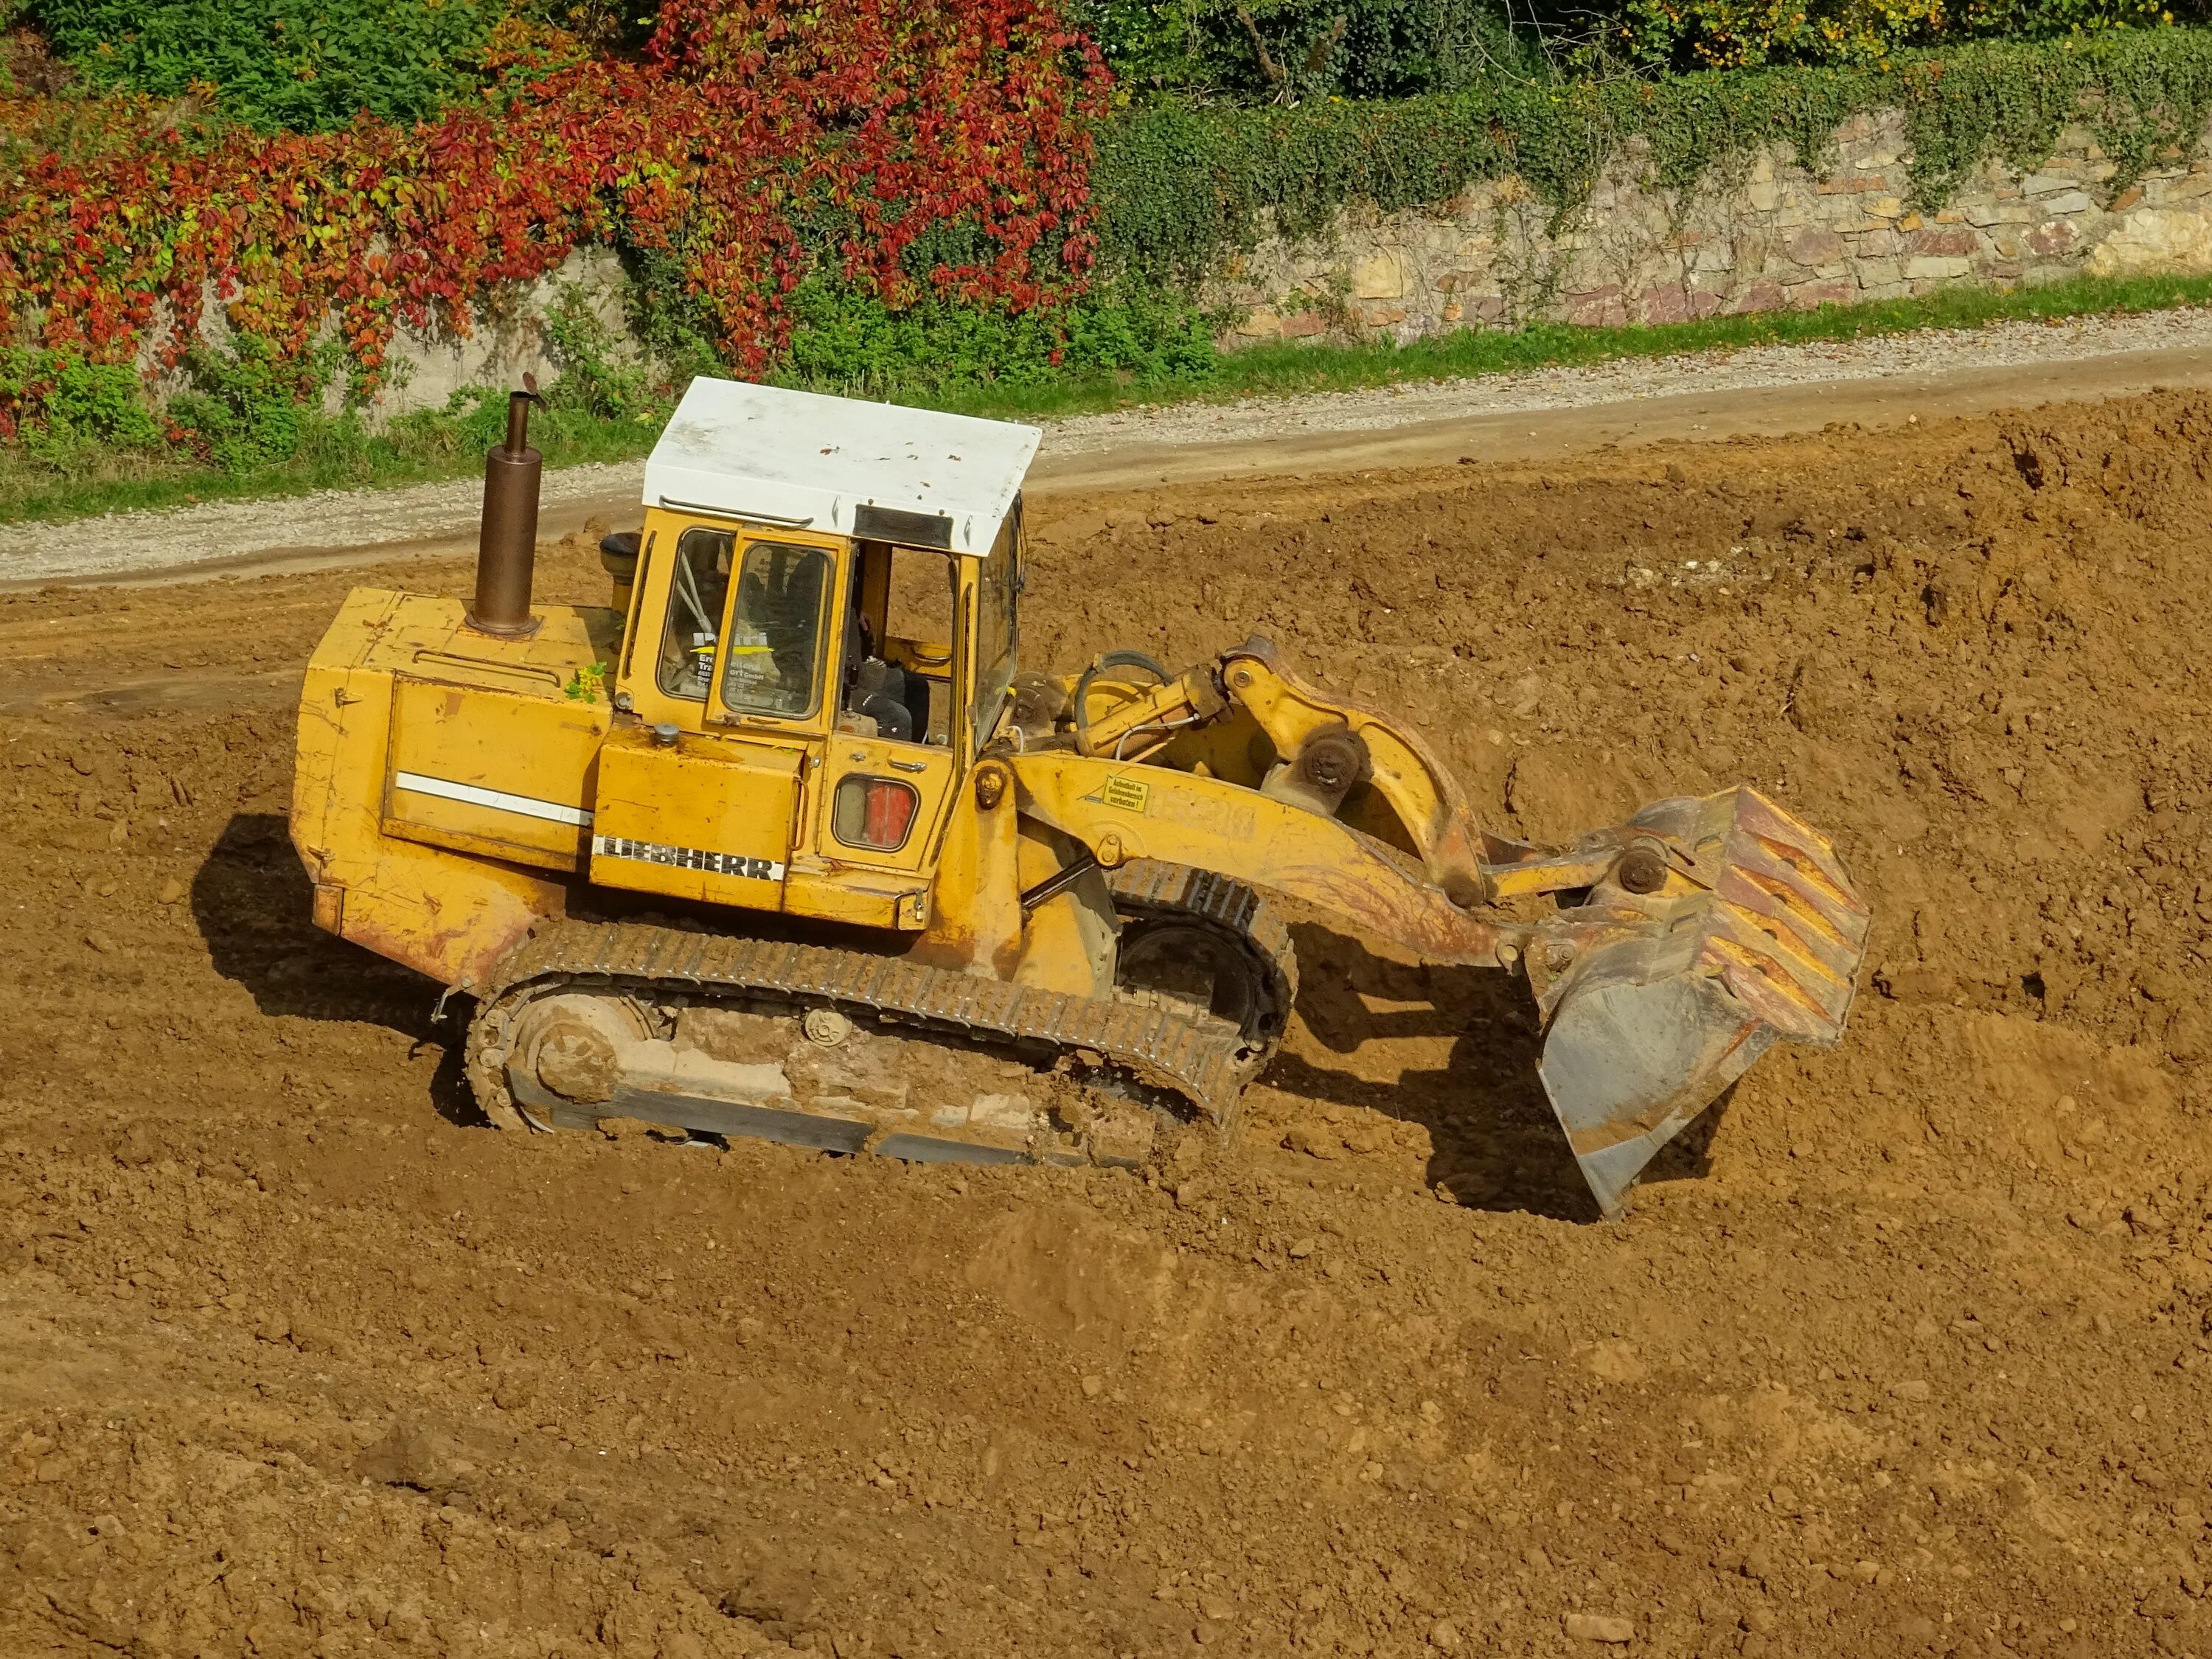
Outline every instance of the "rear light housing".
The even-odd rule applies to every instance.
[[[841,780],[835,793],[832,814],[832,834],[841,844],[879,852],[896,852],[906,843],[918,813],[919,794],[912,786],[902,781],[868,775],[851,775]]]

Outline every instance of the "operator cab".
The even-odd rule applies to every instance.
[[[924,896],[913,879],[932,868],[959,781],[999,722],[1014,673],[1022,549],[1019,487],[1038,435],[1033,428],[704,379],[695,382],[647,467],[645,523],[636,539],[605,549],[627,622],[614,678],[615,726],[604,752],[592,873],[597,881],[884,925],[886,917],[852,908],[854,893],[896,891],[899,926],[920,927]],[[597,832],[650,820],[658,803],[704,790],[728,805],[690,817],[718,825],[718,845],[665,854],[705,868],[707,882],[629,867],[643,835]]]

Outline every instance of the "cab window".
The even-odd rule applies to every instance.
[[[727,598],[735,538],[732,531],[695,527],[683,532],[673,564],[665,631],[657,670],[657,682],[663,695],[704,702],[711,680],[719,629]]]
[[[732,712],[793,719],[811,714],[816,707],[829,599],[835,576],[831,555],[819,547],[759,542],[745,546],[731,611],[720,690],[721,702]]]

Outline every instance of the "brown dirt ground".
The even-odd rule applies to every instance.
[[[1406,964],[1307,925],[1298,1024],[1229,1153],[1179,1146],[1150,1173],[972,1170],[573,1136],[526,1140],[471,1127],[423,984],[313,930],[283,827],[295,672],[350,577],[338,574],[0,599],[0,1652],[69,1655],[870,1656],[1486,1653],[1682,1655],[2212,1653],[2207,1607],[2212,1024],[2201,998],[2212,904],[2212,763],[2200,676],[2212,399],[2193,392],[1949,424],[1601,454],[1553,469],[1474,466],[1054,500],[1040,528],[1028,657],[1066,665],[1115,644],[1188,660],[1256,629],[1337,684],[1409,709],[1506,827],[1545,836],[1613,819],[1640,798],[1752,776],[1836,836],[1877,907],[1869,984],[1840,1049],[1765,1060],[1613,1226],[1592,1223],[1532,1082],[1529,1024],[1503,979]],[[549,554],[549,597],[591,598],[599,585],[581,539]],[[407,580],[459,591],[463,566],[414,562]]]

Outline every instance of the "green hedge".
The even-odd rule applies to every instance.
[[[1291,107],[1151,107],[1125,111],[1101,131],[1093,184],[1109,268],[1176,285],[1192,283],[1261,235],[1268,210],[1280,232],[1297,237],[1321,232],[1346,204],[1368,200],[1386,210],[1440,204],[1469,185],[1518,174],[1557,215],[1584,203],[1607,161],[1641,139],[1656,182],[1676,189],[1741,169],[1758,149],[1780,140],[1816,170],[1825,163],[1834,131],[1852,114],[1897,107],[1905,114],[1914,191],[1923,205],[1942,203],[1978,163],[1994,157],[2021,169],[2040,163],[2069,121],[2082,120],[2120,168],[2115,191],[2165,154],[2192,151],[2212,111],[2212,29],[2174,27],[2039,44],[1986,44],[1912,56],[1879,68],[1712,71],[1643,80],[1514,82],[1389,103],[1315,102]]]
[[[90,87],[181,97],[202,84],[218,88],[225,112],[264,130],[316,131],[343,127],[362,110],[382,119],[407,122],[427,117],[447,101],[479,91],[478,57],[485,39],[510,7],[507,0],[31,0],[27,14]]]

